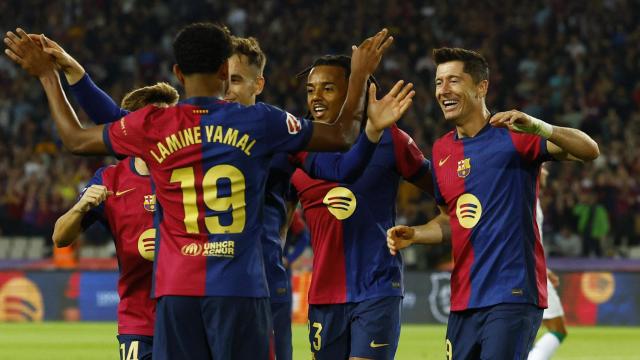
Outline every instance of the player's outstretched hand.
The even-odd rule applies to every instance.
[[[389,36],[387,29],[383,29],[372,37],[366,39],[358,46],[352,46],[351,69],[353,73],[360,73],[368,77],[374,73],[378,66],[383,55],[393,42],[393,37]]]
[[[76,210],[82,213],[87,213],[91,209],[100,205],[108,196],[113,194],[113,192],[108,190],[105,186],[101,185],[92,185],[85,190],[82,196],[78,202],[73,206]]]
[[[550,137],[553,130],[551,125],[539,119],[533,117],[527,114],[517,110],[512,110],[504,112],[499,112],[492,116],[489,122],[492,126],[499,127],[506,127],[513,131],[518,132],[538,135],[546,138]]]
[[[41,77],[56,71],[55,64],[51,56],[43,51],[40,45],[30,38],[26,32],[19,27],[15,33],[10,31],[6,33],[4,40],[6,46],[5,53],[10,59],[19,65],[32,76]]]
[[[405,85],[403,80],[399,80],[394,86],[381,100],[376,99],[376,85],[372,83],[369,88],[369,95],[367,113],[369,121],[375,130],[380,131],[388,127],[397,122],[412,104],[412,99],[415,93],[412,82]]]
[[[40,44],[44,52],[52,56],[58,69],[64,72],[67,81],[71,86],[81,80],[85,73],[84,69],[78,61],[69,54],[56,42],[48,38],[42,34],[29,34],[30,38]]]
[[[387,245],[391,254],[395,256],[398,251],[411,245],[413,242],[415,234],[415,230],[413,228],[403,225],[399,225],[391,228],[387,230]]]

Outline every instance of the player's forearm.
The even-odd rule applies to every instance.
[[[600,155],[597,143],[585,133],[577,129],[563,127],[553,126],[553,132],[547,140],[560,148],[565,153],[583,161],[591,161],[595,159]]]
[[[106,148],[102,142],[101,133],[99,137],[93,135],[102,129],[94,129],[90,132],[82,127],[76,115],[68,101],[62,88],[57,72],[51,72],[39,78],[47,97],[50,111],[61,139],[66,148],[74,154],[108,154]]]
[[[74,207],[73,207],[58,219],[55,224],[52,238],[56,247],[65,247],[71,245],[78,237],[82,230],[81,223],[85,213]]]
[[[428,244],[436,244],[448,241],[451,239],[451,232],[448,217],[441,214],[425,224],[424,225],[414,226],[415,233],[412,241],[413,243]]]
[[[85,70],[79,63],[75,62],[74,63],[64,68],[63,71],[68,84],[72,86],[78,83],[85,75]]]
[[[382,136],[383,132],[383,130],[378,130],[374,128],[371,124],[368,120],[365,126],[365,133],[370,142],[374,143],[378,143],[380,140]]]
[[[345,144],[349,147],[354,143],[360,132],[360,125],[363,120],[366,89],[366,85],[369,75],[354,70],[350,75],[347,95],[345,101],[336,121],[337,125],[341,127],[341,134],[344,138]]]
[[[122,109],[114,102],[112,98],[96,85],[92,80],[88,74],[86,74],[70,88],[73,95],[92,121],[97,124],[104,124],[116,121],[128,114],[128,111]]]
[[[311,163],[305,166],[305,170],[311,177],[324,180],[345,183],[353,183],[362,175],[370,161],[378,144],[370,141],[366,135],[361,134],[352,148],[346,153],[316,153]]]

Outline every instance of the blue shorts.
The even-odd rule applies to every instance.
[[[154,360],[175,359],[205,360],[218,359],[270,359],[270,340],[272,331],[269,298],[162,296],[157,303],[153,348]]]
[[[119,345],[120,360],[151,360],[152,358],[153,337],[140,335],[118,335],[117,337]]]
[[[450,313],[448,322],[446,340],[446,349],[447,359],[483,359],[502,360],[527,359],[528,354],[542,320],[543,309],[531,304],[511,304],[500,304],[488,307],[454,312]]]
[[[292,309],[292,302],[277,302],[275,303],[271,302],[271,310],[274,334],[275,355],[277,360],[292,360],[292,331],[291,327],[292,317],[291,313]]]
[[[371,359],[393,359],[397,348],[400,332],[400,314],[402,297],[381,297],[356,303],[313,305],[309,305],[309,339],[311,346],[311,350],[316,360],[325,360],[346,359],[350,357],[361,357]]]

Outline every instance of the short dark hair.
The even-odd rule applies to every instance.
[[[315,59],[311,66],[306,68],[296,75],[296,77],[301,77],[307,75],[314,67],[323,65],[330,66],[340,67],[344,70],[346,79],[348,79],[350,75],[351,69],[351,58],[346,55],[324,55]]]
[[[210,23],[193,23],[180,30],[173,43],[173,47],[175,59],[183,74],[187,75],[197,73],[214,73],[218,71],[220,67],[232,54],[232,46],[231,35],[229,31],[226,27]]]
[[[246,56],[250,65],[254,65],[258,68],[261,74],[264,70],[266,63],[266,56],[260,47],[259,43],[256,38],[252,37],[245,38],[232,36],[232,39],[234,51],[235,54],[242,55]]]
[[[484,57],[478,53],[474,51],[461,48],[452,48],[445,47],[441,48],[433,49],[433,56],[436,65],[452,61],[460,61],[464,63],[463,71],[467,73],[471,76],[475,83],[489,79],[489,68],[488,63]]]
[[[150,104],[154,104],[163,103],[171,106],[176,104],[179,99],[179,95],[175,88],[164,82],[160,82],[154,85],[143,87],[132,91],[126,94],[122,100],[121,105],[122,108],[129,111],[135,111],[144,107]]]

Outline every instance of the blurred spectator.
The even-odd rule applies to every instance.
[[[577,219],[577,228],[578,232],[583,238],[582,256],[586,257],[594,255],[599,257],[603,255],[603,247],[609,231],[609,216],[605,207],[598,202],[596,195],[589,191],[582,193],[579,197],[579,201],[574,207],[573,212]]]

